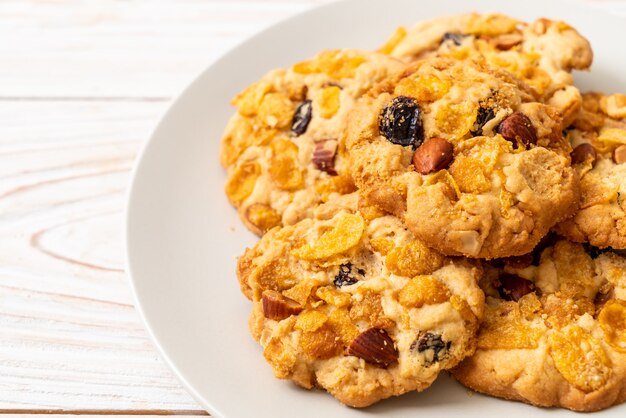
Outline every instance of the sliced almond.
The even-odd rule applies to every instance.
[[[360,334],[353,340],[348,349],[348,354],[361,358],[368,363],[385,368],[398,361],[398,353],[391,338],[384,329],[370,328]]]
[[[295,301],[286,297],[277,291],[271,290],[265,290],[262,295],[262,302],[264,315],[266,318],[279,321],[293,315],[299,314],[304,309]]]
[[[613,155],[613,159],[616,164],[621,164],[625,162],[626,162],[626,145],[621,145],[614,150]]]

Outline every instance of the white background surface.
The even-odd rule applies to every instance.
[[[323,0],[127,0],[76,1],[2,0],[0,8],[0,413],[161,414],[198,414],[203,413],[160,360],[133,307],[124,266],[122,226],[124,197],[134,157],[172,98],[209,63],[243,39],[281,19],[327,1]],[[595,6],[626,15],[626,2],[590,0]],[[196,336],[183,335],[179,343],[194,344]],[[623,36],[611,40],[620,49]],[[258,368],[265,366],[259,358],[253,359]],[[248,309],[242,299],[236,307]],[[206,332],[199,322],[198,332]],[[266,367],[262,376],[270,376]]]

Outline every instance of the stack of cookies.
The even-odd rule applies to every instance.
[[[237,272],[243,294],[253,302],[249,326],[277,378],[290,379],[304,388],[322,388],[347,405],[362,408],[385,398],[428,388],[442,371],[449,371],[460,383],[482,393],[541,406],[557,406],[582,411],[598,410],[626,401],[626,258],[620,251],[626,243],[626,95],[583,94],[573,85],[572,69],[588,69],[593,58],[590,44],[567,23],[541,19],[529,24],[500,14],[466,14],[423,22],[410,29],[399,28],[376,53],[350,49],[325,51],[290,68],[274,70],[233,99],[238,112],[231,118],[222,141],[221,161],[228,174],[225,192],[246,226],[262,238],[238,259]]]

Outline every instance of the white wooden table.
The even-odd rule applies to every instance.
[[[245,38],[283,18],[329,0],[55,0],[0,0],[0,414],[163,415],[205,415],[196,402],[188,395],[159,358],[134,309],[127,278],[123,270],[123,210],[130,169],[141,142],[145,140],[174,95],[215,58]],[[593,0],[626,16],[626,1]]]

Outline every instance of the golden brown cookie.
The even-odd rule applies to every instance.
[[[622,256],[561,239],[532,255],[504,260],[484,268],[486,273],[480,284],[487,296],[485,318],[480,328],[476,353],[461,363],[453,372],[454,377],[465,385],[477,391],[491,395],[546,407],[557,406],[579,411],[595,411],[626,401],[626,259]]]
[[[562,134],[562,121],[555,108],[536,101],[528,87],[508,72],[491,66],[479,56],[462,60],[445,57],[433,57],[415,63],[403,74],[379,86],[363,97],[355,108],[347,128],[346,146],[350,161],[349,169],[360,191],[369,202],[402,218],[418,238],[445,254],[484,258],[493,258],[524,254],[530,251],[554,224],[573,214],[579,203],[579,180],[570,165],[570,146]]]
[[[605,95],[594,93],[584,94],[583,108],[566,135],[573,147],[572,163],[580,178],[581,188],[580,210],[571,218],[557,225],[555,230],[575,242],[587,242],[598,247],[626,248],[626,96],[619,94]]]
[[[334,195],[354,192],[354,183],[344,172],[343,145],[341,141],[347,116],[357,98],[379,81],[403,68],[400,62],[383,54],[354,50],[323,51],[311,60],[298,63],[290,68],[273,70],[233,99],[237,112],[229,122],[222,140],[221,163],[227,169],[228,179],[225,189],[230,202],[237,208],[242,220],[249,229],[260,235],[275,226],[292,224],[310,215],[313,207]]]
[[[385,398],[427,388],[442,370],[449,369],[473,352],[478,321],[482,314],[484,296],[477,284],[481,269],[464,260],[451,260],[428,248],[414,237],[397,218],[366,207],[356,210],[358,196],[354,194],[336,199],[328,207],[319,209],[315,219],[309,218],[290,226],[273,229],[239,259],[238,274],[243,292],[254,302],[249,324],[252,335],[262,345],[265,357],[278,378],[290,379],[307,390],[316,387],[326,390],[342,402],[353,407],[364,407]]]
[[[589,42],[567,23],[541,18],[529,24],[504,15],[491,13],[483,14],[471,13],[461,15],[447,16],[421,22],[409,29],[399,28],[381,51],[408,62],[434,55],[450,55],[458,58],[480,54],[492,65],[505,69],[528,84],[536,98],[559,108],[567,124],[571,122],[580,105],[580,94],[573,84],[572,69],[584,70],[589,68],[592,62],[593,54]]]

